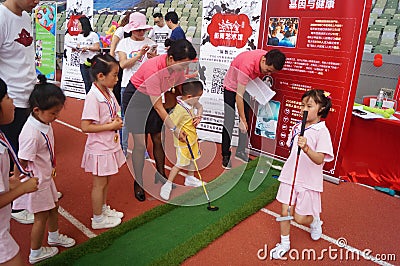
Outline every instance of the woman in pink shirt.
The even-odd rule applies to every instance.
[[[329,131],[324,122],[320,118],[326,118],[332,105],[329,93],[321,90],[310,90],[303,94],[302,98],[301,111],[308,111],[308,114],[305,126],[304,136],[299,136],[301,123],[296,124],[292,129],[291,133],[286,144],[291,148],[290,154],[280,174],[279,181],[281,182],[276,199],[282,203],[282,211],[281,216],[288,216],[288,209],[294,175],[294,171],[296,171],[296,177],[291,206],[295,205],[294,213],[290,213],[294,218],[297,223],[310,226],[310,232],[312,240],[318,240],[322,234],[322,222],[319,217],[321,212],[321,194],[323,190],[323,167],[325,162],[332,161],[334,157],[331,139]],[[276,247],[271,250],[270,255],[272,259],[281,259],[290,248],[290,241],[289,237],[290,227],[290,220],[280,221],[281,235],[281,242]],[[295,169],[298,146],[302,151],[299,156],[297,169]]]
[[[175,136],[185,142],[185,133],[176,131],[176,126],[169,117],[167,110],[164,107],[161,95],[171,89],[172,92],[176,90],[175,86],[182,84],[185,79],[184,72],[192,60],[196,58],[197,54],[191,43],[185,39],[170,42],[165,44],[169,47],[167,53],[150,59],[143,63],[131,78],[122,97],[125,114],[125,123],[128,129],[133,134],[134,144],[132,157],[135,179],[134,189],[136,198],[140,201],[145,201],[145,195],[142,187],[143,183],[144,153],[146,148],[145,139],[146,134],[150,134],[153,144],[153,154],[155,159],[157,171],[155,181],[161,180],[166,182],[164,169],[165,157],[161,137],[163,123],[169,129],[174,132]]]

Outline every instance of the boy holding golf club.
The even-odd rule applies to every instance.
[[[287,144],[291,149],[290,154],[281,172],[279,179],[281,183],[276,198],[282,205],[281,217],[276,218],[280,222],[281,240],[270,252],[271,259],[281,259],[290,249],[290,241],[289,237],[290,229],[290,220],[294,219],[297,223],[310,226],[310,232],[312,240],[318,240],[322,234],[322,222],[319,217],[321,210],[321,193],[323,190],[323,178],[322,171],[325,162],[332,161],[334,157],[331,139],[329,131],[324,122],[320,118],[326,118],[332,105],[329,93],[321,90],[311,90],[304,93],[302,97],[301,112],[303,115],[303,120],[294,126],[288,139]],[[295,204],[295,209],[291,208]]]
[[[203,109],[202,105],[198,102],[203,93],[203,86],[200,80],[194,79],[187,79],[182,86],[182,96],[177,96],[177,104],[170,115],[170,117],[176,126],[175,130],[184,131],[187,135],[186,142],[179,141],[174,135],[174,144],[176,148],[176,153],[177,161],[171,170],[167,182],[161,187],[160,196],[165,200],[169,200],[172,187],[172,183],[179,171],[182,169],[188,170],[188,174],[185,179],[184,185],[196,187],[202,186],[202,181],[198,179],[194,176],[194,172],[195,168],[193,160],[197,160],[200,156],[200,153],[198,143],[198,138],[196,130],[197,125],[200,123],[202,117]],[[188,146],[189,144],[193,155],[193,159]]]

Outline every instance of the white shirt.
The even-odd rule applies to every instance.
[[[99,43],[100,41],[98,36],[96,32],[91,31],[87,37],[84,37],[82,33],[78,35],[78,43],[81,48],[83,47],[87,47],[91,46],[96,43]],[[80,55],[80,64],[84,64],[84,63],[88,58],[90,59],[94,57],[98,52],[92,51],[87,50],[86,52],[81,52]]]
[[[135,41],[131,38],[125,38],[121,40],[120,40],[115,51],[118,52],[122,52],[126,54],[126,58],[128,59],[132,58],[137,54],[139,53],[141,49],[144,45],[148,45],[150,46],[155,44],[156,43],[148,38],[146,38],[142,41]],[[142,58],[135,62],[135,63],[131,68],[127,68],[123,69],[123,74],[121,83],[121,87],[126,87],[131,77],[137,70],[140,66],[141,64],[147,60],[147,55],[144,55]]]
[[[118,37],[120,41],[123,39],[124,39],[124,32],[123,27],[119,26],[121,27],[119,27],[115,30],[114,35]],[[119,61],[118,53],[115,52],[115,54],[114,58],[118,61]]]
[[[166,24],[162,27],[157,26],[159,25],[154,25],[152,30],[149,32],[148,37],[155,41],[157,44],[157,54],[166,54],[167,52],[164,44],[166,39],[170,37],[172,31],[169,28]]]
[[[0,7],[0,23],[1,27],[0,34],[0,76],[8,86],[8,95],[13,99],[15,107],[24,108],[28,108],[28,100],[36,82],[35,55],[33,40],[31,19],[27,12],[23,11],[22,15],[19,16],[10,11],[8,8],[1,4]]]

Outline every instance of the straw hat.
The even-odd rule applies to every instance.
[[[133,12],[135,13],[130,14],[129,21],[130,22],[123,27],[124,31],[128,33],[134,30],[142,30],[140,29],[148,30],[152,29],[152,27],[148,25],[146,25],[146,17],[144,14],[137,12]]]

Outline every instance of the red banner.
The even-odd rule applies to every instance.
[[[273,107],[276,111],[275,118],[275,133],[270,135],[266,128],[269,124],[256,116],[261,114],[253,114],[257,117],[252,126],[255,130],[251,133],[251,145],[254,150],[269,153],[263,143],[271,142],[271,146],[276,145],[275,154],[269,154],[281,159],[287,159],[290,150],[285,145],[290,129],[301,117],[300,111],[301,97],[305,91],[312,89],[321,89],[331,93],[333,106],[326,120],[327,125],[331,133],[335,155],[335,161],[325,164],[324,171],[331,175],[338,176],[339,172],[343,145],[346,140],[350,124],[351,114],[358,82],[364,43],[368,26],[369,13],[371,9],[371,0],[357,0],[353,1],[341,0],[328,0],[324,1],[306,0],[274,1],[270,0],[265,3],[265,10],[261,17],[261,27],[258,46],[265,50],[279,49],[287,55],[287,60],[282,71],[272,75],[273,88],[277,93],[273,99]],[[264,129],[256,123],[264,123]]]

